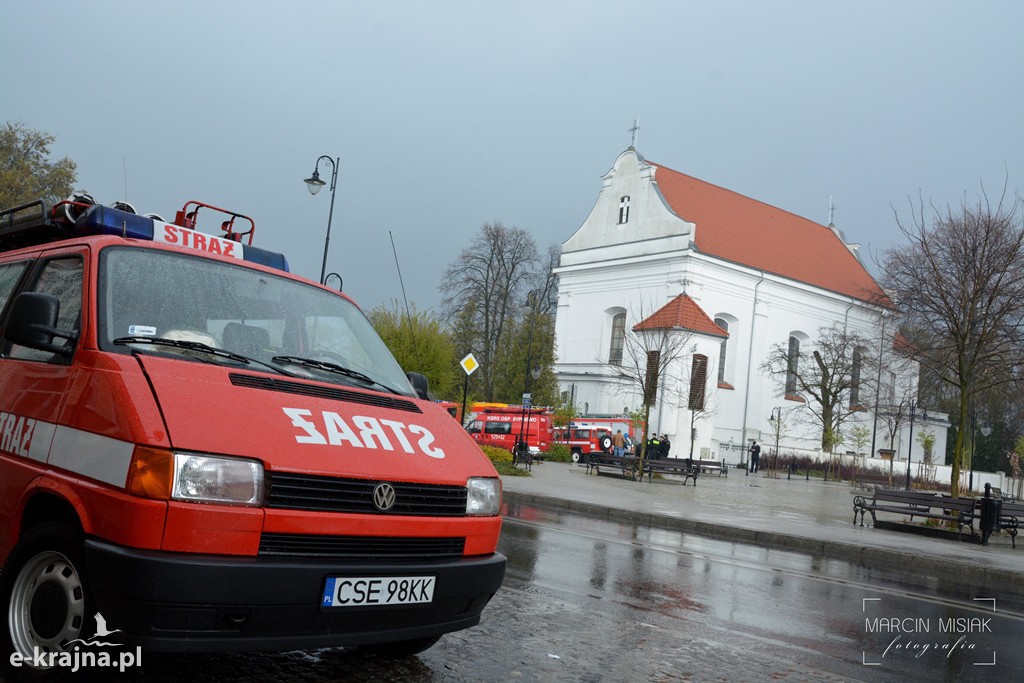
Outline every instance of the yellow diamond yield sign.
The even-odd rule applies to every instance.
[[[479,366],[479,364],[471,352],[459,362],[467,375],[471,375]]]

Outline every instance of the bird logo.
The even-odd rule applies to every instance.
[[[99,641],[98,639],[107,637],[113,634],[121,632],[121,629],[109,629],[106,620],[99,611],[94,614],[96,624],[96,630],[95,635],[88,639],[76,639],[71,641],[64,646],[64,650],[68,650],[74,644],[79,643],[85,646],[120,646],[120,643],[106,642]]]

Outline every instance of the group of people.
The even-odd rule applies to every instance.
[[[646,453],[648,458],[665,458],[669,457],[671,443],[666,434],[652,434],[647,442],[647,449]],[[627,452],[633,453],[634,447],[632,441],[628,435],[624,434],[618,429],[612,437],[612,445],[614,455],[621,457]]]
[[[648,458],[664,459],[669,457],[671,443],[666,434],[659,435],[654,434],[648,440],[646,453]]]
[[[647,441],[647,457],[660,459],[669,457],[671,443],[666,434],[653,434]],[[615,456],[622,457],[627,450],[632,450],[632,445],[628,435],[624,435],[621,430],[617,430],[612,439],[613,452]],[[754,440],[749,450],[750,458],[749,471],[756,474],[759,470],[759,465],[761,446]]]

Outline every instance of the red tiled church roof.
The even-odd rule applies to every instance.
[[[695,236],[696,247],[700,252],[869,302],[888,305],[889,300],[870,274],[830,228],[756,200],[700,180],[653,162],[647,162],[656,167],[655,180],[672,211],[683,219],[696,225]]]
[[[632,329],[636,331],[681,328],[686,330],[713,336],[728,337],[728,333],[720,327],[686,294],[680,294],[646,319],[636,324]]]

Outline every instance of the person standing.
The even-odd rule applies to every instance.
[[[652,434],[648,440],[646,450],[644,455],[648,459],[658,459],[660,448],[660,442],[657,434]]]
[[[759,460],[761,448],[757,443],[755,439],[749,449],[750,457],[750,473],[756,473],[759,469]]]
[[[622,457],[624,454],[625,444],[625,440],[620,429],[612,436],[612,441],[615,457]]]
[[[658,450],[658,455],[659,459],[665,459],[669,457],[669,455],[671,444],[666,434],[662,434],[660,438]]]

